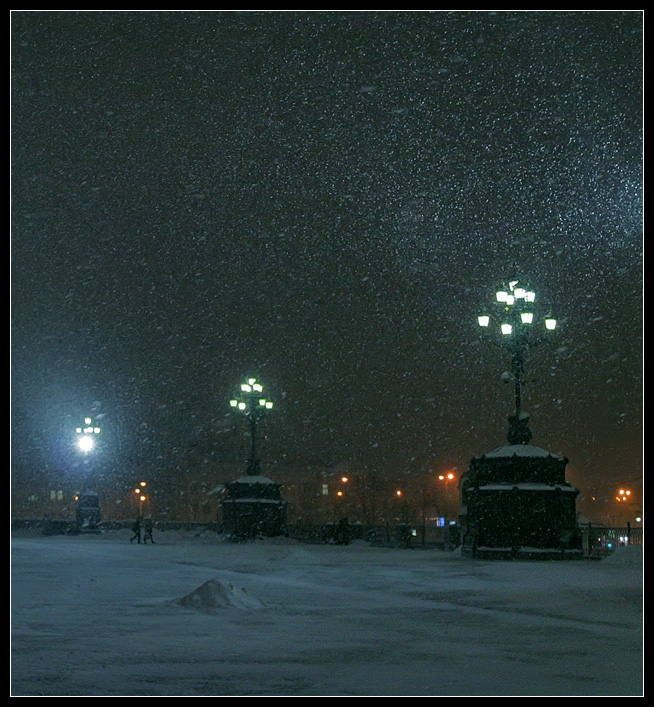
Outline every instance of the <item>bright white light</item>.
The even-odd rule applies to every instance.
[[[273,403],[269,401],[267,402],[266,402],[265,406],[267,409],[271,409],[273,407]]]
[[[237,407],[238,403],[238,401],[233,399],[234,400],[230,400],[230,406],[233,407]]]
[[[263,386],[255,383],[253,386],[252,385],[254,391],[258,392],[262,392],[263,390]]]
[[[507,305],[513,305],[515,301],[515,297],[512,295],[507,295],[506,302]]]
[[[509,283],[509,288],[513,291],[515,287],[518,283],[518,281],[512,281],[510,282]]]
[[[512,326],[509,324],[502,324],[501,327],[502,334],[506,335],[510,335],[512,332]]]
[[[522,313],[521,314],[521,319],[522,323],[527,324],[531,324],[533,321],[533,313],[530,313],[524,312]]]
[[[241,401],[238,405],[239,410],[245,410],[247,406],[246,403],[242,402]]]
[[[526,291],[524,297],[526,302],[534,302],[535,300],[535,293],[530,291]]]
[[[244,392],[251,392],[252,390],[251,385],[247,384],[242,384],[241,386],[241,390]]]
[[[253,384],[257,381],[256,380],[255,378],[251,378],[247,380],[250,385],[255,385]]]
[[[545,320],[545,325],[548,330],[554,330],[556,327],[557,323],[556,319],[552,318],[548,318],[546,319]]]
[[[480,326],[485,327],[489,326],[490,318],[489,316],[483,315],[478,317],[478,322]]]
[[[263,407],[266,405],[266,400],[264,399],[260,399],[259,401],[259,405]]]
[[[82,452],[88,452],[92,450],[94,446],[94,441],[92,437],[86,435],[78,438],[78,446]]]
[[[516,298],[520,299],[525,297],[526,292],[525,292],[524,288],[515,288],[514,293],[515,298]]]
[[[496,292],[496,298],[498,302],[506,302],[508,295],[509,294],[505,291],[500,291]]]

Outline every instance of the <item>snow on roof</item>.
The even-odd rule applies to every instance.
[[[269,504],[278,505],[284,503],[283,499],[278,498],[274,499],[260,498],[253,498],[246,497],[242,498],[225,499],[221,502],[224,504]]]
[[[552,485],[541,483],[511,483],[499,484],[488,484],[480,486],[479,489],[484,491],[491,490],[504,491],[516,488],[519,490],[536,491],[553,491],[558,490],[571,492],[570,491],[576,492],[578,490],[569,485],[559,484]]]
[[[278,485],[274,481],[267,477],[258,475],[249,475],[236,479],[236,483],[251,484],[271,484]]]
[[[482,456],[487,458],[508,457],[516,456],[523,457],[549,457],[559,459],[564,458],[538,447],[531,445],[524,445],[518,444],[516,445],[508,445],[500,447]]]

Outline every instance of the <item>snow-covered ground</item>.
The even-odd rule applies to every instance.
[[[404,550],[373,547],[360,542],[346,546],[306,545],[282,539],[233,544],[209,532],[199,537],[173,531],[155,534],[156,545],[130,544],[128,530],[81,536],[45,536],[24,531],[12,535],[12,696],[403,696],[553,696],[642,696],[642,548],[621,548],[603,561],[537,562],[496,562],[475,560],[437,550]]]

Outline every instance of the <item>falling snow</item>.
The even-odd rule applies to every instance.
[[[408,464],[407,448],[416,459],[454,460],[459,464],[501,442],[510,403],[497,378],[506,362],[476,340],[475,317],[513,267],[528,275],[563,323],[556,351],[537,351],[529,362],[536,382],[526,391],[539,443],[569,456],[580,486],[611,483],[613,474],[639,479],[641,420],[642,17],[640,11],[381,12],[301,11],[246,12],[14,11],[12,15],[13,221],[13,377],[16,465],[69,465],[61,440],[95,399],[106,418],[112,458],[147,464],[207,426],[207,434],[222,427],[226,401],[236,380],[255,372],[285,400],[270,430],[272,460],[284,454],[302,463],[355,459],[368,466]],[[151,434],[135,433],[145,423]]]
[[[205,493],[243,473],[246,438],[228,405],[236,383],[250,375],[264,381],[275,406],[261,435],[262,473],[284,485],[291,473],[346,468],[363,484],[398,479],[421,490],[428,475],[448,467],[464,472],[471,458],[504,444],[512,403],[505,352],[481,341],[476,321],[500,283],[516,275],[528,279],[560,324],[551,344],[528,351],[524,400],[537,446],[569,459],[568,480],[581,491],[578,508],[591,519],[605,519],[615,484],[627,484],[642,497],[642,151],[643,11],[17,11],[11,12],[12,192],[12,484],[14,516],[42,517],[44,496],[79,487],[90,471],[71,443],[80,420],[91,415],[103,428],[91,468],[102,491],[119,498],[109,515],[131,517],[121,499],[141,477],[189,509],[200,500],[189,480],[202,474]],[[335,573],[333,597],[303,585],[316,563],[329,573],[340,560],[295,548],[250,558],[203,555],[197,566],[164,554],[144,574],[131,549],[79,538],[20,543],[17,576],[34,593],[52,541],[64,568],[85,558],[88,570],[75,586],[80,606],[65,596],[66,633],[41,601],[59,588],[54,583],[23,605],[17,625],[21,690],[41,695],[61,688],[66,694],[121,690],[126,670],[133,684],[207,657],[240,632],[246,644],[227,644],[227,665],[237,664],[244,681],[222,683],[230,691],[314,694],[325,684],[340,694],[363,694],[377,685],[390,695],[397,672],[387,671],[404,649],[419,663],[421,684],[408,684],[408,664],[397,691],[454,694],[477,657],[477,632],[491,616],[496,641],[504,641],[504,596],[475,598],[488,576],[520,586],[519,569],[475,569],[470,586],[456,579],[460,565],[446,560],[451,592],[432,585],[443,564],[399,574],[386,554],[374,590],[379,609],[417,612],[391,636],[373,616],[359,635],[329,639],[325,622],[351,578]],[[575,615],[590,585],[564,591],[574,607],[569,614],[546,597],[542,616],[524,616],[534,596],[509,598],[519,640],[530,646],[534,624],[552,687],[587,695],[609,690],[607,662],[625,661],[631,617]],[[284,606],[240,616],[200,622],[191,608],[173,604],[217,575],[224,588],[245,582],[259,600]],[[277,659],[263,688],[236,654],[257,634],[289,651],[283,632],[289,624],[298,638],[312,638],[309,682],[294,647],[293,670]],[[504,645],[499,662],[494,645],[478,649],[491,660],[496,690],[530,691],[528,684],[503,684],[507,665],[529,680],[540,667]],[[160,619],[193,632],[190,643],[161,645],[155,625]],[[449,627],[397,642],[401,628],[416,629],[435,609]],[[342,632],[363,605],[368,578],[359,578],[355,601],[337,612]],[[303,596],[297,605],[284,594],[284,572],[299,559],[308,569],[291,588]],[[365,640],[369,665],[357,664],[356,679],[333,682]],[[106,551],[108,563],[124,561],[119,591],[97,563]],[[434,683],[434,646],[450,671]],[[552,624],[568,631],[563,655],[551,633]],[[108,671],[100,684],[82,655]],[[600,583],[608,580],[600,568],[584,566]],[[282,568],[271,580],[260,562]],[[113,627],[107,634],[96,621],[98,613]],[[157,514],[174,513],[162,499]],[[465,631],[450,623],[463,614]],[[602,591],[591,595],[602,611]],[[311,637],[313,619],[323,631]]]

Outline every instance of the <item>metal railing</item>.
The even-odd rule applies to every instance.
[[[590,525],[580,526],[582,542],[583,553],[585,557],[594,558],[600,558],[608,556],[618,548],[624,546],[630,545],[643,546],[643,528],[639,527],[633,528],[628,526],[621,528],[610,528]]]
[[[398,524],[372,525],[349,524],[345,530],[347,538],[342,535],[344,529],[334,524],[288,524],[285,535],[300,542],[311,543],[349,542],[355,540],[362,540],[374,545],[390,547],[452,550],[460,546],[461,539],[456,532],[447,532],[443,527]],[[620,547],[630,545],[643,546],[643,527],[610,528],[588,524],[579,526],[583,557],[593,559],[606,557]],[[12,521],[12,529],[36,529],[47,535],[72,534],[79,532],[79,524],[72,520],[17,519]],[[223,532],[221,524],[214,522],[186,522],[160,521],[154,523],[157,530],[186,530],[196,532]],[[133,521],[102,521],[99,525],[100,530],[130,529]]]

